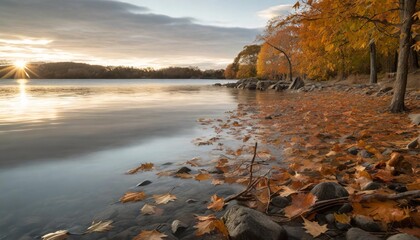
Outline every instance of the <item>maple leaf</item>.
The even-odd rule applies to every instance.
[[[226,227],[223,222],[223,221],[217,218],[213,215],[209,215],[205,216],[197,216],[198,223],[195,226],[196,229],[197,227],[196,236],[201,236],[205,234],[210,233],[215,230],[217,230],[221,233],[222,233],[226,238],[229,234]]]
[[[152,231],[144,230],[140,233],[140,234],[134,237],[133,240],[161,240],[167,237],[168,236],[156,230],[150,230]]]
[[[151,171],[153,169],[154,165],[153,163],[144,163],[143,165],[142,163],[139,167],[132,169],[127,172],[127,174],[134,174],[140,171]]]
[[[207,180],[211,178],[211,175],[207,173],[199,173],[201,174],[197,174],[195,177],[195,180],[200,181],[202,181]]]
[[[175,201],[173,200],[177,199],[176,196],[169,193],[165,194],[159,195],[153,195],[153,197],[155,200],[156,204],[166,204],[171,201]]]
[[[55,232],[46,234],[42,236],[42,240],[63,240],[68,238],[69,234],[67,230],[60,230]]]
[[[110,231],[108,230],[112,229],[112,225],[111,225],[113,221],[109,220],[110,221],[103,221],[105,222],[100,221],[96,223],[94,222],[92,222],[91,226],[87,229],[86,233],[99,232]]]
[[[349,224],[351,220],[351,217],[343,213],[344,214],[340,214],[334,213],[335,220],[340,223],[345,224]]]
[[[145,215],[152,215],[156,213],[156,207],[152,205],[148,204],[145,204],[141,209],[141,213]]]
[[[301,214],[307,210],[315,203],[316,199],[314,195],[310,193],[306,194],[302,193],[298,193],[300,194],[292,195],[292,201],[291,205],[287,206],[284,210],[287,217],[292,218],[296,216]]]
[[[215,211],[219,211],[223,209],[224,205],[225,205],[224,198],[219,197],[215,194],[211,197],[211,201],[212,201],[208,206],[207,208]]]
[[[135,202],[140,201],[146,198],[146,194],[143,192],[127,192],[120,198],[120,202],[124,203],[129,202]]]
[[[302,218],[304,221],[304,227],[306,230],[306,232],[310,234],[314,237],[316,237],[327,231],[328,231],[327,224],[320,226],[317,222],[313,222],[308,220],[303,217]]]

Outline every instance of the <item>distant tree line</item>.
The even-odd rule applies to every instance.
[[[147,68],[121,67],[108,67],[97,65],[92,65],[83,63],[65,62],[61,62],[57,63],[52,63],[32,64],[28,66],[29,71],[25,71],[29,74],[30,78],[39,79],[224,79],[224,69],[216,70],[201,70],[196,67],[171,67],[159,69]]]

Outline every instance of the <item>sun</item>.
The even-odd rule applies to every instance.
[[[15,68],[22,70],[26,68],[27,62],[23,60],[18,60],[13,63],[15,64],[13,64]]]

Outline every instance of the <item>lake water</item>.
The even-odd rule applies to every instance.
[[[78,231],[88,226],[92,219],[110,216],[105,213],[111,211],[115,216],[115,209],[109,210],[124,192],[135,188],[136,184],[146,179],[159,182],[158,186],[152,184],[148,190],[151,194],[170,190],[174,184],[181,186],[174,190],[187,192],[195,183],[169,179],[157,180],[154,172],[135,175],[124,175],[127,170],[146,162],[152,162],[161,170],[179,167],[178,163],[184,162],[196,156],[212,158],[212,146],[197,147],[191,142],[194,138],[211,135],[214,131],[205,128],[196,122],[197,118],[224,118],[226,111],[234,109],[237,104],[237,96],[234,90],[210,86],[224,80],[0,80],[0,239],[32,239],[49,232],[64,229],[74,229]],[[228,193],[229,189],[218,188],[217,190]],[[139,215],[138,205],[131,205],[136,208],[135,214]],[[138,223],[150,220],[136,219]]]

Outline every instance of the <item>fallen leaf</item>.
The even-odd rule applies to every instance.
[[[148,230],[143,230],[140,234],[134,237],[133,240],[161,240],[167,237],[168,236],[156,230],[146,231]]]
[[[310,193],[306,194],[302,193],[298,193],[300,194],[292,195],[292,201],[291,205],[290,205],[285,208],[284,207],[285,215],[290,218],[291,218],[301,214],[307,210],[315,203],[316,199],[314,195]]]
[[[334,213],[335,220],[340,223],[345,224],[350,224],[351,218],[351,217],[343,213],[344,214],[340,214]]]
[[[175,201],[173,200],[177,199],[176,196],[169,193],[165,194],[159,195],[153,195],[153,197],[155,200],[156,204],[166,204],[171,201]]]
[[[127,174],[134,174],[140,171],[151,171],[153,169],[154,165],[153,163],[144,163],[143,165],[142,163],[139,167],[132,169],[127,172]]]
[[[67,239],[67,238],[69,235],[67,230],[60,230],[55,232],[46,234],[42,236],[42,240],[62,240]]]
[[[211,201],[212,201],[208,206],[207,208],[215,211],[219,211],[223,209],[224,205],[225,205],[224,198],[219,197],[215,194],[211,197]]]
[[[197,174],[195,177],[195,180],[202,181],[207,180],[211,178],[211,175],[207,173],[199,173],[201,174]]]
[[[181,178],[182,179],[190,179],[195,177],[195,175],[187,173],[179,173],[174,176]]]
[[[145,215],[151,215],[155,214],[156,210],[156,206],[151,205],[149,204],[145,204],[141,209],[141,213]]]
[[[304,227],[306,230],[306,232],[310,234],[314,237],[316,237],[327,231],[328,231],[327,224],[320,226],[317,222],[313,222],[308,220],[303,217],[302,218],[304,221]]]
[[[102,232],[109,231],[111,228],[112,230],[112,225],[111,225],[113,221],[109,220],[110,221],[103,221],[105,222],[100,221],[96,223],[94,222],[92,222],[92,225],[87,229],[86,233],[98,232]]]
[[[207,233],[211,233],[212,231],[217,230],[221,233],[222,233],[226,238],[229,234],[223,222],[223,221],[217,218],[213,215],[210,215],[206,216],[197,216],[198,223],[195,226],[196,229],[197,227],[196,236],[201,236]]]
[[[212,182],[213,185],[220,185],[224,184],[224,181],[219,179],[213,179]]]
[[[127,192],[120,198],[120,202],[124,203],[129,202],[135,202],[140,201],[146,198],[146,194],[143,192]]]

